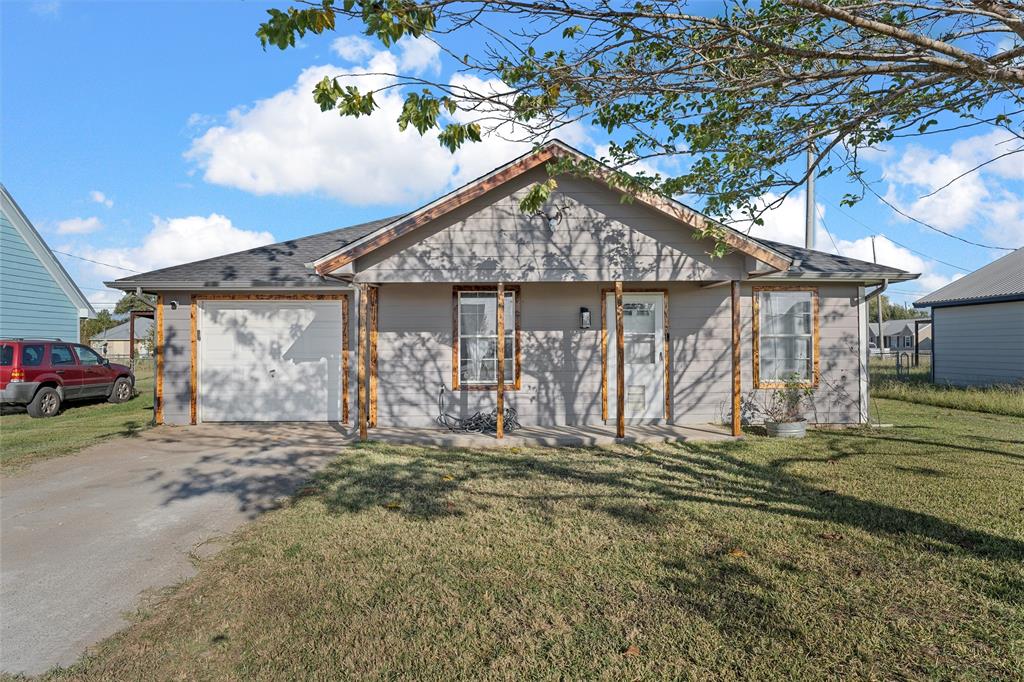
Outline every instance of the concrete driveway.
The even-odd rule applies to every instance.
[[[147,591],[175,584],[195,573],[191,555],[206,556],[217,550],[217,540],[276,504],[276,499],[290,494],[341,449],[345,437],[328,424],[291,424],[266,426],[206,425],[191,427],[159,427],[130,438],[114,439],[72,455],[39,463],[0,482],[0,671],[33,674],[73,662],[91,645],[121,629]]]

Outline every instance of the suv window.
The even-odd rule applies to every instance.
[[[79,360],[80,364],[85,365],[98,365],[103,364],[103,358],[89,348],[82,346],[75,346],[74,348]]]
[[[8,345],[0,346],[0,366],[11,366],[13,363],[14,347]]]
[[[54,365],[75,364],[75,360],[72,356],[70,349],[67,345],[55,345],[57,344],[51,346],[51,363]]]
[[[26,345],[22,347],[21,364],[24,367],[40,366],[43,362],[44,352],[44,346],[40,344]]]

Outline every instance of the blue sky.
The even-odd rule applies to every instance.
[[[297,50],[262,50],[254,34],[268,4],[255,2],[12,2],[0,6],[0,178],[54,249],[123,268],[117,269],[58,254],[90,299],[100,305],[115,301],[117,293],[103,290],[102,280],[403,212],[519,154],[522,148],[497,141],[449,156],[434,140],[399,134],[392,123],[399,98],[384,101],[384,115],[354,122],[319,112],[308,97],[312,82],[326,74],[393,67],[449,78],[446,66],[431,44],[405,42],[390,52],[358,36],[358,26],[340,26],[335,35],[307,38]],[[968,239],[1005,246],[1024,245],[1024,165],[1017,158],[995,164],[927,200],[917,198],[982,160],[1007,135],[977,130],[901,144],[869,154],[868,170],[883,181],[877,188],[909,212]],[[872,198],[852,209],[840,209],[838,200],[848,189],[838,177],[819,182],[818,204],[832,237],[819,230],[818,248],[870,259],[870,234],[883,234],[920,254],[879,239],[879,261],[925,274],[921,281],[896,286],[898,302],[911,300],[1005,253],[968,245],[909,223]],[[759,234],[784,241],[802,240],[803,198],[795,197],[772,216]],[[587,125],[576,125],[561,135],[587,152],[597,152],[608,141]]]

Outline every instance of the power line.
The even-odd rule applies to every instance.
[[[868,184],[863,185],[880,201],[898,214],[909,220],[934,231],[967,244],[983,248],[995,250],[1001,250],[1011,252],[1017,249],[1013,248],[989,245],[969,240],[946,231],[918,219],[906,213],[891,203],[883,197]]]
[[[887,235],[880,234],[894,244],[933,261],[943,264],[966,273],[972,272],[972,270],[942,260],[928,254],[896,241]],[[831,205],[849,218],[863,227],[867,230],[875,229],[864,223],[835,204]]]
[[[94,260],[58,250],[56,249],[50,249],[53,251],[62,255],[88,262],[99,265],[138,274],[141,272],[139,271],[121,266],[115,265]]]
[[[825,221],[823,213],[820,209],[819,210],[816,203],[815,206],[815,210],[822,224],[822,226],[829,238],[838,255],[843,256],[843,255]]]

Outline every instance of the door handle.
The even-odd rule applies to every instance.
[[[55,373],[59,375],[61,375],[65,373],[65,370],[56,370]]]

